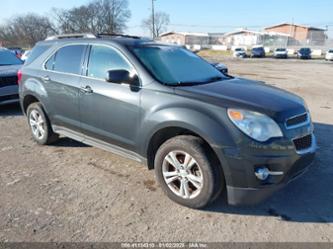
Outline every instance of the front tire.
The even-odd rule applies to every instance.
[[[194,136],[178,136],[165,142],[158,150],[155,157],[155,174],[160,185],[169,198],[182,205],[192,208],[202,208],[217,198],[222,191],[224,186],[224,180],[220,166],[213,158],[211,154],[203,140]]]
[[[58,135],[54,133],[52,129],[49,121],[40,103],[33,103],[31,104],[30,104],[27,110],[27,115],[28,121],[32,134],[33,139],[39,144],[42,145],[47,145],[53,143],[59,139]]]

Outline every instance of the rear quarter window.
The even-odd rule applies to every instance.
[[[34,61],[47,50],[52,46],[50,45],[38,45],[34,47],[31,52],[29,56],[25,62],[26,65],[32,63]]]

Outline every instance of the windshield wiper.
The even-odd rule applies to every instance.
[[[212,77],[208,79],[205,83],[209,83],[219,81],[223,79],[224,79],[224,77],[218,76],[214,77]]]
[[[189,86],[201,84],[210,83],[216,82],[221,80],[225,78],[221,76],[215,76],[217,77],[212,77],[206,80],[200,81],[191,81],[185,82],[187,81],[181,81],[177,83],[177,85],[184,86]]]

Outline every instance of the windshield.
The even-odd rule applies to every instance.
[[[198,56],[184,48],[171,46],[155,45],[157,46],[145,46],[133,48],[133,52],[155,78],[162,83],[172,85],[176,85],[199,84],[212,82],[228,78],[224,75],[213,66]]]
[[[308,48],[302,48],[301,47],[300,52],[305,52],[306,53],[312,51]]]
[[[279,48],[275,50],[278,52],[285,52],[287,50],[283,48]]]
[[[23,63],[22,61],[15,56],[15,54],[7,50],[0,50],[0,66],[11,65],[19,65]]]
[[[236,48],[235,51],[238,52],[242,52],[244,50],[241,48]]]
[[[333,53],[333,49],[328,51],[329,53]]]

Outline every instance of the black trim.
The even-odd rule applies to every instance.
[[[0,102],[2,102],[12,100],[17,100],[19,99],[19,95],[17,94],[13,94],[15,95],[0,96]]]
[[[0,88],[13,85],[17,85],[18,83],[18,79],[17,75],[14,75],[10,76],[0,77]]]

